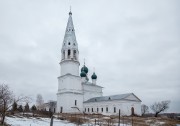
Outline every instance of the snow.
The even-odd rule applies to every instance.
[[[49,126],[50,124],[50,118],[42,118],[38,119],[34,118],[26,118],[22,117],[24,118],[12,117],[6,117],[6,123],[11,125],[12,126]],[[69,123],[70,122],[55,119],[53,121],[53,126],[75,126],[75,124]]]
[[[6,123],[11,125],[12,126],[50,126],[50,118],[38,118],[40,119],[35,118],[31,118],[19,117],[6,117]],[[71,123],[67,121],[61,120],[53,119],[53,126],[76,126],[76,124]],[[95,126],[94,124],[86,124],[88,123],[81,125],[83,126]],[[123,126],[123,124],[120,124],[120,126]],[[131,125],[126,125],[129,126]],[[118,125],[117,123],[116,125]],[[97,126],[99,125],[95,125]]]

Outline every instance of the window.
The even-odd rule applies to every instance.
[[[103,112],[103,108],[101,108],[102,113]]]
[[[97,113],[99,110],[99,108],[97,108]]]
[[[106,112],[108,112],[108,107],[106,107]]]
[[[85,111],[86,113],[86,109],[85,107]]]
[[[116,107],[114,107],[114,113],[116,113]]]
[[[72,44],[70,43],[69,41],[68,45]]]
[[[93,109],[92,107],[92,111],[93,113]]]
[[[68,59],[70,56],[71,52],[72,51],[68,50]]]
[[[77,44],[74,43],[73,45],[75,46]]]
[[[111,100],[110,96],[109,99],[110,100]]]
[[[77,104],[77,100],[75,100],[75,107]]]
[[[89,113],[89,109],[88,107],[88,111]]]
[[[73,56],[76,60],[76,50],[74,50],[73,52]]]
[[[63,107],[60,108],[60,113],[64,112],[63,111]]]
[[[131,115],[134,115],[134,107],[132,107],[131,110]]]

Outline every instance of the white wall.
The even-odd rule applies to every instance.
[[[129,101],[117,100],[113,100],[115,101],[108,101],[96,102],[88,103],[84,103],[84,111],[86,107],[86,113],[88,113],[88,107],[90,111],[89,113],[96,113],[97,111],[97,108],[99,108],[99,112],[97,113],[100,113],[106,115],[118,115],[119,111],[120,108],[121,114],[122,115],[131,115],[131,108],[134,107],[134,113],[138,115],[141,115],[141,102]],[[108,112],[106,112],[106,107],[108,107]],[[116,112],[114,112],[114,107],[116,107]],[[103,108],[103,112],[102,113],[101,108]],[[94,111],[92,112],[92,107]]]
[[[78,107],[82,113],[83,109],[83,94],[69,93],[61,93],[63,94],[58,93],[57,96],[57,107],[56,111],[57,110],[56,112],[60,112],[60,108],[63,107],[63,111],[61,112],[66,113],[80,112],[76,109],[72,108],[73,107]],[[75,106],[75,100],[77,101]]]
[[[65,60],[60,63],[61,67],[61,71],[60,75],[62,76],[68,74],[69,73],[73,75],[79,76],[79,65],[80,65],[78,61],[70,60]]]
[[[86,101],[91,98],[96,97],[101,97],[102,95],[102,87],[96,86],[98,85],[90,84],[83,84],[84,97],[84,101]]]
[[[57,107],[56,112],[60,112],[60,108],[63,107],[63,112],[65,113],[74,112],[78,112],[78,110],[76,109],[71,108],[74,107],[78,107],[82,113],[83,107],[83,94],[82,89],[81,78],[79,76],[75,76],[70,74],[68,74],[64,76],[60,76],[58,79],[58,85],[57,102]],[[75,105],[75,100],[77,101],[77,105]]]

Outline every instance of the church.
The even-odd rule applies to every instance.
[[[141,101],[137,96],[132,93],[124,94],[117,94],[109,96],[103,96],[103,92],[102,91],[103,87],[97,84],[97,76],[95,72],[89,77],[88,76],[88,67],[87,69],[85,62],[81,69],[79,68],[80,66],[79,57],[80,53],[78,49],[78,45],[75,34],[75,31],[72,18],[72,13],[70,10],[69,15],[68,22],[66,28],[64,38],[62,45],[61,52],[60,71],[60,75],[58,78],[58,89],[57,96],[56,113],[88,113],[90,114],[95,113],[99,113],[105,115],[114,115],[118,114],[119,110],[121,111],[121,115],[130,115],[132,114],[141,115]]]

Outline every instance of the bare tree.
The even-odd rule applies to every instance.
[[[157,117],[159,113],[160,113],[167,110],[169,107],[170,101],[168,100],[166,101],[156,102],[149,107],[153,110],[152,111],[156,112],[155,113],[155,117]]]
[[[38,110],[40,110],[44,108],[44,102],[43,98],[41,94],[37,94],[36,101],[36,105]]]
[[[27,101],[31,98],[28,97],[20,96],[16,98],[14,97],[13,92],[9,89],[8,85],[4,84],[0,84],[0,112],[1,120],[1,124],[4,124],[4,122],[8,109],[9,111],[11,107],[12,109],[13,103],[12,105],[13,101],[17,103],[21,101],[21,102],[26,101]]]
[[[8,85],[3,84],[1,85],[0,86],[0,112],[1,120],[1,124],[4,124],[4,122],[7,110],[12,106],[8,106],[11,105],[12,105],[14,99],[13,94],[12,90],[11,92],[10,90],[8,86]]]
[[[147,113],[149,112],[149,107],[147,105],[143,104],[142,106],[141,104],[141,108],[142,116]]]

